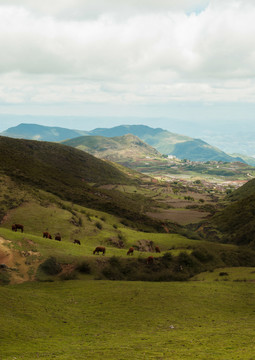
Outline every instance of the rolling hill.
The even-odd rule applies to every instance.
[[[162,156],[159,152],[149,145],[142,141],[136,136],[131,134],[121,136],[113,137],[109,138],[101,136],[84,136],[61,142],[66,145],[71,146],[76,148],[87,152],[97,157],[110,160],[115,162],[122,161],[126,159],[147,158],[147,157],[154,158],[162,158]]]
[[[43,126],[28,124],[21,124],[16,127],[8,129],[1,134],[5,136],[29,139],[34,139],[48,141],[62,141],[83,135],[92,136],[101,136],[109,138],[123,136],[129,134],[135,135],[162,154],[174,155],[181,159],[185,159],[186,158],[193,161],[209,161],[213,160],[230,162],[237,161],[246,162],[239,157],[233,157],[199,139],[195,139],[182,135],[177,134],[158,128],[153,128],[143,125],[123,125],[111,128],[98,128],[88,132]]]
[[[45,191],[57,196],[63,200],[69,201],[84,206],[115,214],[133,221],[151,226],[154,222],[141,212],[141,208],[145,211],[152,201],[140,195],[129,194],[114,190],[101,187],[109,184],[114,185],[125,184],[132,185],[139,183],[139,179],[125,173],[115,166],[96,158],[89,154],[71,147],[60,144],[30,140],[16,139],[5,137],[0,137],[0,170],[1,176],[7,176],[11,181],[16,182],[14,188],[17,187],[17,193],[13,192],[12,198],[3,199],[2,206],[0,212],[4,216],[4,204],[9,203],[11,204],[15,202],[20,190],[25,187],[27,192],[33,193],[35,189]],[[159,222],[155,221],[154,223],[156,227],[160,227]]]
[[[99,135],[108,137],[115,136],[121,136],[129,133],[137,136],[145,142],[155,148],[162,154],[174,155],[180,159],[184,159],[186,158],[192,161],[224,161],[228,162],[239,161],[244,162],[244,160],[238,157],[233,157],[199,139],[195,139],[185,136],[169,132],[160,128],[155,129],[142,125],[122,125],[124,126],[119,126],[109,129],[105,129],[101,128],[90,131],[90,135]]]

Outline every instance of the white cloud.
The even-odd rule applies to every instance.
[[[117,15],[123,17],[129,16],[140,13],[149,13],[166,12],[173,11],[190,12],[202,9],[209,3],[209,0],[138,0],[128,0],[130,1],[122,0],[72,0],[45,0],[41,1],[29,0],[1,0],[1,6],[11,6],[9,5],[26,8],[38,16],[52,16],[57,18],[76,19],[81,19],[94,18],[104,14],[108,14]]]
[[[215,0],[200,12],[186,12],[204,7],[209,1],[151,1],[128,2],[129,16],[116,16],[126,10],[126,2],[114,0],[107,2],[95,1],[93,10],[91,1],[72,0],[35,2],[31,0],[11,1],[2,0],[0,7],[0,102],[5,103],[76,103],[81,102],[96,103],[139,104],[166,103],[173,100],[186,101],[242,101],[253,102],[255,94],[255,22],[255,5],[252,1],[224,0]],[[78,20],[73,14],[72,8],[80,15]],[[91,18],[85,16],[92,13],[97,16]],[[66,17],[69,9],[70,18]]]

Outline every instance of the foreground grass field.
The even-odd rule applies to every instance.
[[[89,280],[48,283],[26,283],[19,285],[10,285],[0,288],[1,315],[0,320],[1,331],[0,336],[0,359],[5,360],[22,359],[26,360],[37,359],[75,360],[84,359],[170,359],[174,360],[187,359],[229,360],[234,359],[251,360],[255,359],[255,347],[254,343],[255,331],[254,325],[255,317],[255,290],[254,283],[246,282],[191,282],[157,283],[94,281]]]

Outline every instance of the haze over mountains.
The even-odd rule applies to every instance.
[[[83,146],[87,147],[87,151],[89,151],[89,147],[86,143],[88,140],[88,136],[118,137],[130,134],[134,135],[149,145],[153,147],[162,154],[173,155],[181,159],[186,158],[193,161],[224,161],[228,162],[239,161],[245,161],[238,157],[233,157],[199,139],[194,139],[190,137],[173,133],[159,128],[153,128],[142,125],[123,125],[111,128],[101,128],[95,129],[89,132],[56,127],[52,127],[30,124],[22,124],[8,129],[1,134],[5,136],[19,138],[48,141],[61,141],[75,138],[85,135]],[[78,146],[82,146],[80,142]]]

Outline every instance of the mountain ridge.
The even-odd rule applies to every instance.
[[[16,127],[10,128],[1,134],[5,136],[35,139],[38,139],[46,141],[61,141],[81,136],[81,135],[88,136],[97,136],[112,137],[132,134],[139,137],[143,141],[154,148],[162,154],[170,155],[174,155],[182,159],[187,158],[192,161],[210,161],[210,160],[231,162],[236,161],[245,162],[241,157],[232,157],[219,149],[208,144],[202,140],[198,139],[194,139],[187,136],[176,134],[160,128],[154,128],[144,125],[122,125],[110,128],[98,128],[87,132],[79,130],[72,130],[64,128],[50,127],[46,127],[41,125],[27,124],[21,124]],[[38,138],[38,131],[40,128],[41,132]],[[30,129],[30,133],[23,130]],[[54,135],[54,131],[58,133]],[[59,134],[60,130],[61,128],[61,134]],[[19,134],[16,132],[20,130]]]

